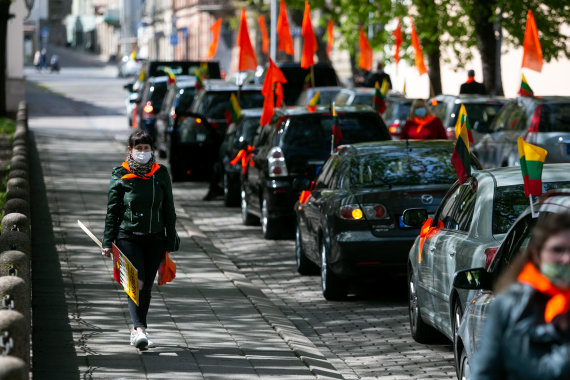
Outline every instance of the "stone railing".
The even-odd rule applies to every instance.
[[[18,109],[10,163],[9,177],[6,186],[6,201],[4,209],[5,214],[1,221],[0,246],[0,379],[29,379],[31,329],[31,288],[30,265],[31,243],[30,222],[29,175],[28,114],[26,102],[20,102]]]

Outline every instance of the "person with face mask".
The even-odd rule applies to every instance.
[[[524,252],[517,257],[497,282],[497,292],[507,289],[496,298],[490,309],[472,365],[471,379],[570,379],[570,213],[545,213],[541,214],[533,230],[528,244]]]
[[[159,266],[167,251],[172,252],[178,250],[179,240],[175,228],[176,218],[170,177],[167,169],[155,162],[153,147],[154,142],[149,133],[140,129],[135,129],[128,139],[128,154],[121,166],[113,168],[108,193],[108,200],[104,234],[102,242],[102,256],[111,257],[113,242],[138,270],[139,290],[139,302],[138,306],[127,296],[128,308],[133,325],[129,342],[141,350],[153,344],[148,340],[147,327],[147,318],[151,297],[151,291]]]
[[[447,139],[446,131],[440,119],[429,111],[425,101],[421,99],[417,99],[412,102],[409,116],[402,130],[402,134],[401,139],[413,139],[417,140],[436,139]]]

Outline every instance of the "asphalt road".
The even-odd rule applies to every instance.
[[[405,278],[385,278],[375,283],[357,284],[351,296],[345,302],[328,302],[322,297],[319,276],[299,276],[295,269],[294,240],[265,241],[259,228],[242,226],[238,208],[225,208],[220,200],[205,203],[201,199],[208,187],[205,183],[184,182],[174,184],[175,196],[194,222],[253,284],[257,286],[326,357],[346,379],[371,378],[415,379],[422,378],[449,379],[455,378],[452,345],[444,340],[437,345],[421,345],[412,340],[409,330]],[[90,128],[112,135],[118,141],[125,144],[130,131],[127,126],[124,103],[126,93],[122,87],[128,80],[116,78],[116,68],[111,66],[81,67],[63,67],[59,74],[39,73],[31,68],[26,69],[26,78],[45,90],[45,96],[64,96],[71,100],[59,109],[44,110],[52,123],[58,126],[58,118],[65,118],[71,108],[84,114]],[[36,114],[42,114],[42,104],[34,104]],[[118,150],[117,158],[124,153]]]

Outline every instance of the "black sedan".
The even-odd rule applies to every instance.
[[[357,278],[375,278],[379,273],[404,274],[408,253],[420,230],[403,224],[402,214],[405,209],[419,207],[426,209],[430,213],[434,213],[447,191],[457,178],[450,160],[454,147],[452,141],[387,141],[343,146],[329,158],[317,180],[309,197],[305,202],[299,201],[296,205],[297,228],[296,233],[296,256],[298,273],[307,274],[320,270],[323,296],[329,300],[343,299],[347,294],[349,280]]]

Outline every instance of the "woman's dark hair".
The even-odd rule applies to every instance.
[[[140,144],[149,144],[154,151],[155,147],[154,145],[154,141],[153,137],[146,131],[138,128],[133,131],[129,137],[128,141],[128,145],[131,149],[137,145]]]
[[[511,283],[515,282],[519,274],[528,262],[533,262],[534,258],[538,256],[547,240],[552,236],[564,231],[570,230],[570,212],[555,213],[543,212],[540,215],[536,224],[531,233],[531,237],[525,250],[513,260],[512,264],[498,280],[495,287],[497,291],[504,291]]]

